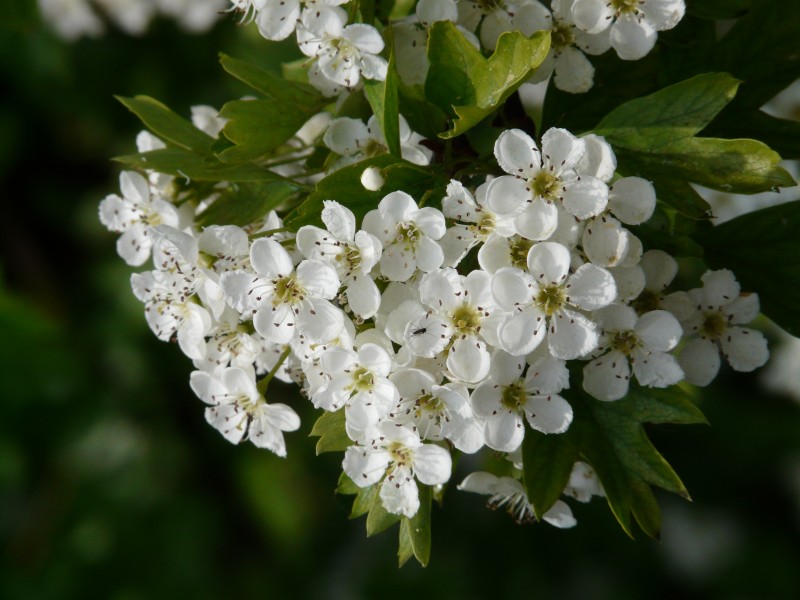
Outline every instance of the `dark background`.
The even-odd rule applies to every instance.
[[[482,497],[450,491],[443,510],[435,509],[431,566],[396,568],[396,530],[366,539],[363,520],[348,521],[350,499],[333,494],[341,456],[314,457],[314,442],[306,437],[314,418],[289,387],[275,389],[304,416],[302,430],[287,436],[289,457],[285,460],[247,445],[234,448],[204,422],[202,404],[188,389],[189,363],[173,345],[158,342],[146,327],[141,306],[130,293],[130,269],[115,255],[115,238],[97,221],[97,205],[105,195],[118,190],[118,169],[108,158],[132,152],[139,124],[112,96],[148,94],[188,116],[190,104],[216,105],[244,93],[217,65],[218,51],[266,63],[278,61],[277,51],[228,18],[206,36],[189,37],[165,20],[156,22],[146,37],[134,39],[113,31],[104,38],[65,45],[40,24],[33,11],[20,11],[0,24],[0,408],[0,598],[309,598],[437,597],[446,598],[527,597],[577,599],[657,598],[800,599],[800,410],[793,400],[764,393],[753,375],[725,373],[699,400],[712,426],[660,427],[650,433],[685,482],[695,503],[659,494],[664,513],[663,541],[626,538],[601,499],[572,507],[580,524],[564,532],[545,525],[516,526],[507,515],[484,510]],[[463,464],[454,479],[467,473]]]

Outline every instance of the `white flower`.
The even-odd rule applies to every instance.
[[[337,168],[389,152],[383,133],[376,117],[372,115],[366,125],[361,120],[345,117],[334,119],[330,122],[325,132],[323,140],[326,146],[342,157],[334,163],[333,168]],[[428,165],[432,157],[432,151],[419,143],[425,138],[410,129],[407,122],[403,116],[399,114],[399,127],[402,158],[418,165]]]
[[[336,6],[321,6],[304,10],[297,28],[297,38],[300,49],[305,55],[316,59],[320,74],[334,84],[350,88],[356,87],[362,76],[368,79],[385,80],[388,64],[386,60],[377,55],[384,49],[384,43],[379,32],[372,26],[361,23],[346,25],[348,13]]]
[[[130,35],[142,35],[145,31],[154,15],[156,7],[152,2],[148,2],[125,0],[95,0],[96,3],[101,6],[109,17],[124,31]]]
[[[716,375],[720,366],[719,350],[735,371],[750,372],[765,364],[769,355],[766,339],[760,331],[737,326],[751,321],[759,314],[759,302],[757,294],[742,294],[732,272],[728,270],[706,271],[702,278],[703,287],[691,290],[689,294],[697,309],[696,313],[684,322],[684,329],[689,333],[695,333],[698,337],[688,342],[679,356],[679,361],[685,372],[687,381],[700,386],[708,385]]]
[[[551,242],[543,242],[533,246],[528,255],[528,272],[513,268],[502,268],[495,273],[492,283],[492,292],[499,307],[513,314],[499,327],[498,336],[502,348],[514,355],[524,355],[534,350],[547,334],[549,350],[554,357],[567,360],[586,355],[597,347],[599,338],[596,323],[575,309],[596,310],[612,303],[616,298],[616,285],[609,272],[590,263],[584,264],[569,276],[571,256],[567,247]]]
[[[645,280],[643,288],[631,305],[641,314],[653,310],[660,309],[670,311],[680,322],[690,318],[697,310],[687,292],[680,290],[666,295],[663,291],[669,286],[679,271],[677,261],[671,256],[662,250],[654,249],[646,252],[639,261]]]
[[[206,420],[230,442],[236,444],[247,439],[260,448],[265,448],[282,457],[286,457],[286,450],[282,432],[298,430],[300,423],[300,419],[292,408],[284,404],[268,404],[263,398],[257,388],[252,371],[232,367],[215,374],[197,370],[191,374],[190,384],[196,395],[210,406],[206,410]]]
[[[310,394],[313,405],[331,412],[345,407],[347,431],[351,437],[358,438],[359,434],[377,425],[380,419],[388,415],[399,399],[399,394],[395,386],[388,378],[392,365],[391,356],[381,347],[372,343],[365,343],[356,353],[344,348],[330,348],[319,357],[319,370],[326,380]]]
[[[85,35],[95,37],[103,33],[104,29],[103,22],[92,10],[87,0],[38,0],[38,5],[43,19],[63,38],[69,41],[73,41]]]
[[[667,353],[676,347],[682,335],[681,326],[672,314],[662,310],[651,311],[638,318],[634,309],[623,305],[613,305],[596,312],[595,317],[604,329],[596,354],[604,353],[584,367],[583,389],[598,399],[608,401],[621,399],[628,393],[631,368],[641,386],[663,388],[683,380],[683,372],[673,355]]]
[[[564,490],[564,494],[571,496],[577,500],[584,503],[588,502],[594,496],[605,496],[605,492],[595,471],[589,464],[581,461],[576,461],[572,469],[568,483]]]
[[[385,509],[390,513],[413,517],[419,509],[419,497],[415,478],[425,485],[437,485],[447,483],[453,465],[448,451],[433,444],[422,444],[417,433],[408,426],[398,426],[392,422],[384,422],[369,436],[365,438],[364,443],[351,446],[346,450],[343,465],[344,472],[360,487],[368,487],[381,481],[380,498]]]
[[[533,508],[520,481],[509,477],[498,477],[487,472],[477,472],[469,474],[456,489],[487,495],[491,495],[486,505],[493,510],[502,509],[512,516],[518,524],[534,522],[535,518]],[[557,500],[550,509],[544,513],[541,519],[558,528],[570,528],[576,525],[576,521],[568,505],[561,500]]]
[[[326,231],[314,226],[303,226],[297,233],[297,246],[301,253],[307,258],[326,262],[336,269],[342,283],[345,287],[345,293],[349,306],[353,313],[364,319],[372,317],[377,311],[380,305],[380,293],[369,273],[381,257],[381,243],[374,235],[362,230],[356,231],[355,217],[351,211],[334,201],[325,201],[322,213],[322,219],[328,230]]]
[[[468,399],[469,395],[465,387],[453,384],[437,385],[436,380],[429,372],[418,369],[402,369],[390,375],[390,379],[398,389],[400,397],[397,407],[388,415],[392,420],[401,425],[411,424],[423,440],[438,441],[444,439],[450,440],[457,449],[469,454],[476,452],[484,445],[483,423],[474,415]]]
[[[530,366],[524,377],[525,357],[515,357],[499,350],[492,358],[490,377],[472,392],[471,401],[475,413],[485,421],[485,444],[498,451],[512,452],[521,446],[525,433],[523,417],[534,430],[549,434],[563,433],[568,429],[573,417],[572,407],[558,393],[562,389],[564,380],[568,377],[564,362],[548,357]]]
[[[571,10],[575,24],[588,33],[600,33],[610,28],[610,37],[611,45],[622,60],[637,60],[648,54],[656,42],[657,32],[674,28],[683,17],[685,12],[685,0],[576,0]]]
[[[152,196],[148,182],[142,175],[131,171],[123,171],[120,176],[121,197],[115,194],[108,195],[99,205],[99,217],[102,224],[112,231],[123,233],[117,242],[117,252],[130,266],[139,266],[145,263],[149,257],[152,246],[151,228],[162,223],[177,228],[179,221],[178,213],[174,205],[158,197]]]
[[[562,129],[551,128],[543,135],[541,153],[531,137],[519,129],[507,130],[501,134],[495,144],[495,155],[501,168],[510,175],[496,178],[490,182],[487,192],[487,204],[495,213],[513,216],[516,232],[531,240],[545,240],[554,233],[558,224],[558,204],[576,219],[587,219],[604,211],[608,202],[608,187],[604,181],[587,171],[582,160],[587,150],[586,142]]]
[[[445,220],[441,212],[431,207],[419,208],[411,196],[400,190],[389,194],[380,201],[378,207],[365,215],[362,225],[364,229],[377,237],[383,245],[384,253],[380,260],[380,272],[391,281],[403,282],[409,279],[418,269],[427,273],[436,269],[442,264],[444,258],[442,248],[435,242],[445,234]]]
[[[287,251],[274,239],[262,238],[254,242],[250,250],[250,260],[256,275],[243,271],[226,272],[221,276],[220,283],[230,305],[241,313],[252,314],[255,330],[268,340],[278,344],[288,343],[297,335],[304,335],[315,341],[326,341],[334,337],[344,327],[341,311],[328,302],[336,296],[340,283],[335,269],[326,263],[314,260],[304,260],[295,269]]]

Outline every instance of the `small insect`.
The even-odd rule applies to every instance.
[[[416,329],[411,332],[411,335],[416,336],[424,334],[427,332],[427,327],[423,327]]]

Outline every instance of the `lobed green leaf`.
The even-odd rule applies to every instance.
[[[403,517],[400,525],[398,555],[399,566],[403,566],[413,555],[423,567],[428,565],[430,559],[431,543],[431,523],[432,491],[430,487],[423,484],[418,484],[420,507],[416,514],[411,518]]]
[[[198,224],[202,226],[215,225],[234,225],[243,226],[257,222],[266,216],[272,210],[277,209],[298,193],[298,187],[285,181],[274,181],[272,182],[251,182],[231,183],[210,206],[198,217]]]
[[[397,157],[401,157],[401,150],[399,124],[399,117],[398,78],[395,66],[395,56],[391,36],[389,40],[390,50],[387,73],[385,81],[365,80],[364,89],[367,98],[380,127],[390,153]]]
[[[117,100],[137,116],[150,131],[167,143],[203,154],[208,154],[214,141],[212,137],[197,128],[190,122],[176,114],[163,104],[156,100],[147,96],[140,95],[130,98],[116,96]]]
[[[340,452],[346,450],[352,443],[345,430],[345,415],[344,410],[339,410],[334,412],[324,412],[316,421],[309,435],[319,437],[316,446],[316,455],[328,452]]]

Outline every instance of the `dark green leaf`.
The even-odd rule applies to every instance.
[[[398,85],[400,112],[406,119],[411,129],[430,139],[435,139],[447,126],[447,114],[426,99],[423,86],[407,86],[399,79]]]
[[[380,486],[379,484],[375,484],[366,488],[360,488],[354,500],[349,518],[354,519],[364,515],[369,512],[378,496]]]
[[[235,100],[225,104],[220,112],[220,116],[228,120],[223,130],[224,136],[236,145],[218,154],[221,161],[228,162],[245,162],[263,157],[279,147],[292,137],[308,119],[317,112],[316,108],[291,107],[273,100]]]
[[[380,200],[392,191],[403,190],[418,200],[425,191],[434,187],[434,176],[429,170],[398,159],[390,155],[382,155],[340,169],[318,182],[315,191],[287,218],[286,223],[290,229],[295,230],[306,224],[321,224],[320,217],[325,200],[335,200],[352,211],[359,222],[368,211],[376,208]],[[364,169],[369,166],[379,167],[385,180],[384,186],[378,191],[367,190],[361,183],[360,179]]]
[[[376,485],[372,486],[375,491],[373,496],[372,503],[367,516],[366,524],[367,536],[369,537],[385,530],[395,524],[400,520],[400,516],[388,512],[383,506],[379,491],[380,485]]]
[[[574,464],[578,458],[579,448],[577,439],[573,436],[547,435],[528,428],[523,441],[523,478],[528,499],[533,506],[536,517],[540,520],[544,514],[560,497],[569,479]]]
[[[270,210],[276,209],[298,192],[298,187],[286,182],[278,181],[276,182],[247,182],[231,184],[198,218],[198,224],[205,226],[212,225],[235,225],[242,226],[257,222],[266,216]]]
[[[672,179],[668,178],[653,181],[657,195],[657,199],[682,214],[692,219],[700,220],[709,218],[711,214],[711,208],[707,201],[700,196],[689,184],[679,179]]]
[[[149,130],[164,141],[182,148],[205,154],[209,152],[214,139],[202,131],[198,129],[190,122],[184,119],[156,100],[146,96],[139,96],[128,98],[118,96],[117,99],[140,119]]]
[[[418,512],[410,519],[404,516],[400,526],[398,556],[399,566],[403,566],[413,555],[423,567],[428,565],[430,559],[431,543],[431,514],[432,498],[431,487],[422,484],[418,484],[420,504]]]
[[[341,472],[335,492],[344,495],[358,495],[364,489],[357,486],[349,476],[345,472]]]
[[[263,94],[268,99],[282,104],[286,108],[294,109],[299,107],[305,111],[312,110],[317,112],[326,102],[318,91],[309,85],[288,80],[253,64],[221,54],[220,62],[226,71],[249,86]]]
[[[179,148],[166,148],[138,154],[119,157],[113,159],[125,165],[141,169],[148,169],[175,176],[197,181],[232,181],[271,182],[281,180],[280,176],[269,170],[252,164],[230,165],[222,163],[212,156],[204,157],[194,152]]]
[[[717,226],[697,239],[705,247],[707,264],[712,268],[728,268],[734,272],[743,290],[758,293],[763,312],[792,335],[800,336],[800,284],[800,235],[800,200],[752,212]]]
[[[336,452],[346,450],[352,443],[345,430],[345,417],[344,410],[339,410],[334,412],[324,412],[316,421],[309,435],[319,437],[316,446],[316,455],[328,452]]]
[[[606,137],[609,142],[616,146],[639,149],[648,147],[657,148],[663,144],[694,136],[704,128],[735,96],[739,81],[724,73],[711,73],[697,76],[644,97],[629,101],[608,114],[595,128],[595,133]]]
[[[688,493],[675,472],[648,439],[643,427],[644,423],[674,423],[678,424],[705,423],[705,418],[687,395],[676,386],[666,389],[651,389],[632,384],[628,395],[622,400],[611,402],[597,401],[581,391],[569,391],[565,393],[573,407],[574,419],[570,429],[562,436],[574,436],[582,455],[594,468],[603,485],[610,508],[624,530],[632,536],[632,517],[647,535],[658,538],[661,515],[649,486],[654,485],[688,498]]]
[[[469,42],[453,23],[445,20],[433,24],[429,32],[428,55],[430,66],[425,84],[426,97],[441,109],[455,117],[451,129],[439,135],[444,138],[451,138],[462,134],[495,110],[517,89],[542,62],[547,55],[550,45],[550,32],[538,32],[529,38],[516,31],[503,33],[499,38],[495,52],[487,59]]]
[[[774,117],[760,110],[726,110],[705,130],[705,134],[717,137],[734,138],[752,138],[763,142],[780,154],[783,159],[800,159],[800,122],[783,119]],[[734,106],[730,108],[739,108]]]
[[[389,58],[387,74],[385,81],[366,80],[364,87],[365,93],[383,133],[386,144],[391,154],[397,157],[401,157],[401,152],[399,126],[399,112],[397,78],[393,46]]]

